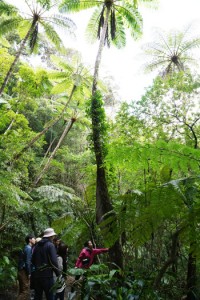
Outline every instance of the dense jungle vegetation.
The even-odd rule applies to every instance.
[[[98,76],[103,48],[115,46],[121,49],[126,43],[126,31],[135,39],[142,34],[142,19],[139,1],[123,1],[104,0],[100,1],[64,0],[57,1],[47,0],[23,1],[30,13],[24,14],[8,1],[0,0],[0,291],[16,285],[17,259],[18,250],[24,243],[24,238],[29,232],[39,236],[45,228],[52,227],[69,247],[68,271],[75,275],[74,262],[85,240],[91,239],[95,245],[109,247],[109,255],[101,257],[99,263],[88,272],[83,299],[137,299],[141,300],[152,299],[200,299],[200,155],[199,148],[200,126],[199,121],[200,75],[189,65],[194,58],[192,50],[200,45],[200,38],[187,36],[186,32],[172,32],[164,38],[161,32],[156,40],[144,50],[151,60],[146,67],[158,71],[152,85],[144,93],[140,100],[129,103],[123,100],[114,118],[110,118],[106,111],[115,101],[111,88]],[[91,41],[99,39],[99,47],[92,74],[81,60],[81,54],[75,49],[64,47],[58,29],[62,28],[64,34],[73,33],[76,26],[69,16],[70,12],[76,12],[94,7],[92,17],[88,22],[87,34]],[[41,61],[41,67],[34,67],[35,58]]]

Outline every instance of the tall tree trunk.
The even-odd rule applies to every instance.
[[[50,164],[56,153],[64,139],[68,133],[71,129],[76,120],[76,118],[71,118],[69,122],[67,124],[57,144],[55,148],[48,159],[48,160],[44,167],[40,173],[35,180],[32,186],[33,187],[37,186],[37,185],[43,176],[45,172],[49,169]]]
[[[96,98],[95,100],[97,89],[97,84],[99,73],[99,68],[101,60],[102,53],[105,42],[106,33],[107,29],[109,16],[112,9],[108,6],[106,9],[106,15],[103,26],[100,39],[99,47],[95,63],[94,73],[93,77],[92,96],[91,108],[92,114],[92,130],[94,149],[96,160],[97,169],[96,186],[96,219],[98,224],[102,221],[102,217],[107,213],[113,210],[108,190],[107,182],[106,177],[106,170],[104,164],[104,158],[103,148],[104,146],[101,138],[101,134],[98,129],[97,125],[99,117],[98,107],[96,104]],[[119,240],[117,240],[109,252],[110,258],[112,262],[113,262],[121,268],[123,268],[123,258],[121,245]]]
[[[78,86],[74,85],[71,92],[68,100],[60,114],[60,115],[51,122],[40,132],[25,145],[20,152],[14,155],[13,160],[16,160],[20,158],[22,154],[26,152],[39,138],[43,135],[52,127],[61,119],[64,113],[66,108],[71,100],[74,93],[77,87]]]
[[[1,96],[8,81],[13,72],[13,70],[15,66],[18,61],[21,54],[30,35],[36,23],[36,20],[34,20],[31,25],[31,26],[22,42],[18,51],[16,54],[15,58],[8,71],[0,88],[0,96]]]

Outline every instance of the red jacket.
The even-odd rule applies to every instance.
[[[91,249],[87,247],[86,247],[82,249],[78,258],[76,262],[75,267],[79,268],[83,268],[85,269],[89,268],[92,264],[94,259],[94,256],[99,254],[101,253],[108,252],[109,249],[107,248],[93,249],[93,248]]]

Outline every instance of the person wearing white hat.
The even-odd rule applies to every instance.
[[[35,267],[35,293],[34,300],[42,300],[43,294],[44,291],[47,300],[54,300],[54,295],[52,289],[54,283],[53,272],[55,272],[56,276],[60,276],[60,272],[58,268],[56,249],[53,243],[53,239],[57,234],[55,233],[53,228],[48,228],[43,232],[43,237],[37,244],[34,250],[32,257],[32,262]]]

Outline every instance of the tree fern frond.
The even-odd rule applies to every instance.
[[[25,20],[21,20],[21,23],[20,21],[18,28],[17,26],[17,31],[21,39],[25,39],[23,38],[25,37],[27,33],[27,29],[31,27],[31,20],[23,19]]]
[[[100,1],[93,1],[71,0],[63,0],[63,1],[60,6],[60,12],[78,12],[82,10],[87,9],[98,6],[98,5],[102,5],[102,2]]]
[[[50,79],[58,80],[61,81],[59,80],[64,80],[70,77],[71,73],[68,73],[64,71],[63,72],[59,71],[53,71],[48,73]]]
[[[130,31],[133,38],[138,38],[142,33],[143,22],[142,17],[138,10],[133,8],[134,7],[128,4],[123,7],[115,5],[115,8],[118,14],[119,14],[122,16],[124,24]]]
[[[70,92],[72,88],[72,84],[73,85],[71,81],[72,80],[67,79],[65,81],[64,79],[61,83],[57,83],[52,89],[52,93],[55,94],[57,94],[65,92],[66,94],[66,92]]]
[[[184,44],[184,45],[180,47],[180,53],[182,53],[187,52],[185,51],[195,48],[193,49],[200,47],[200,38],[195,38],[194,40],[188,41],[185,43]]]
[[[126,34],[123,22],[121,15],[116,14],[116,28],[115,37],[112,41],[112,42],[118,49],[123,48],[126,44]]]
[[[53,44],[54,44],[59,51],[63,45],[62,46],[62,41],[57,33],[50,24],[47,23],[42,21],[41,23],[40,21],[40,23],[43,27],[45,31],[45,33],[48,38],[52,43]]]
[[[42,197],[50,202],[55,202],[59,200],[64,200],[64,201],[68,200],[71,201],[74,199],[79,199],[75,194],[73,190],[68,191],[65,190],[64,187],[53,185],[50,186],[46,185],[45,186],[41,186],[33,190],[33,193],[35,193],[39,196]],[[73,194],[72,192],[73,191]]]
[[[57,219],[52,222],[52,225],[55,231],[60,233],[74,221],[74,218],[72,212],[67,212],[69,213],[66,213],[61,217]]]
[[[52,54],[51,58],[52,62],[59,68],[61,69],[67,74],[73,73],[74,69],[70,64],[62,60],[64,59],[56,56],[53,56]]]
[[[68,17],[56,14],[54,15],[52,15],[49,19],[48,17],[48,21],[54,24],[55,25],[59,26],[61,28],[67,28],[67,33],[68,31],[71,35],[76,29],[76,24],[69,18]]]
[[[8,33],[14,29],[16,29],[19,25],[22,19],[19,17],[11,17],[13,18],[5,19],[1,20],[0,23],[0,35],[4,35]]]
[[[101,10],[100,8],[96,8],[91,17],[87,25],[86,32],[86,38],[88,42],[92,43],[96,42],[98,34],[99,25],[99,21],[101,12]]]
[[[0,37],[0,45],[2,45],[4,47],[9,48],[10,47],[10,43],[8,42],[6,38],[2,37]]]
[[[23,207],[29,205],[22,200],[27,199],[32,200],[32,199],[29,195],[29,194],[23,191],[18,187],[11,183],[8,179],[9,177],[8,175],[8,178],[3,178],[2,174],[0,174],[0,203],[6,205],[10,207],[15,207],[17,210],[25,208]]]
[[[51,7],[51,0],[37,0],[37,2],[42,6],[40,7],[47,9],[48,11]]]
[[[0,1],[0,15],[5,15],[9,16],[14,15],[18,12],[17,8],[11,5],[4,2],[5,1]]]

